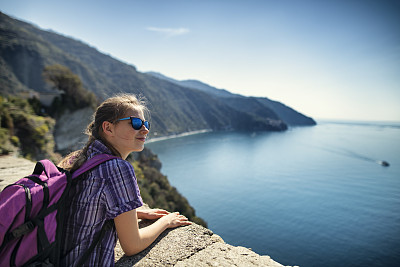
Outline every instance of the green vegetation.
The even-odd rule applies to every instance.
[[[194,208],[191,207],[187,199],[179,193],[175,187],[171,186],[166,176],[165,176],[160,172],[161,164],[157,156],[147,149],[146,149],[140,153],[135,153],[128,159],[134,167],[136,176],[137,178],[143,200],[146,203],[151,207],[156,207],[171,211],[178,211],[186,216],[192,221],[203,226],[207,227],[207,223],[202,219],[196,216]],[[135,159],[132,158],[134,154]]]
[[[0,96],[0,154],[8,154],[14,152],[18,152],[24,157],[32,160],[36,160],[45,158],[49,158],[53,160],[58,160],[60,156],[54,152],[55,145],[53,135],[52,133],[55,125],[54,119],[38,115],[35,111],[31,103],[35,103],[36,100],[29,100],[13,96],[7,96],[9,97]]]
[[[94,93],[87,90],[83,87],[81,80],[78,75],[74,74],[68,67],[63,66],[59,64],[55,64],[57,65],[46,66],[43,71],[43,76],[44,80],[50,84],[56,89],[62,91],[61,98],[56,98],[53,103],[48,112],[54,116],[59,115],[66,109],[73,110],[87,107],[91,107],[94,109],[99,105],[97,98]]]

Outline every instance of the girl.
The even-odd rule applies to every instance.
[[[62,250],[61,266],[75,266],[79,260],[92,243],[97,233],[99,233],[106,220],[114,220],[115,227],[105,233],[103,237],[85,262],[85,266],[114,266],[114,250],[118,237],[122,248],[126,255],[134,255],[147,247],[166,229],[191,224],[186,217],[179,214],[157,209],[147,210],[136,210],[143,204],[132,165],[125,160],[130,153],[143,150],[145,141],[149,132],[150,124],[145,119],[146,108],[143,102],[139,100],[133,95],[124,94],[109,98],[98,107],[94,115],[94,121],[90,123],[86,131],[89,137],[88,141],[83,149],[72,153],[61,162],[58,166],[71,171],[76,170],[87,160],[98,154],[104,153],[114,155],[120,158],[110,160],[95,168],[84,177],[78,181],[69,198],[64,229],[65,237],[65,243]],[[138,219],[158,219],[156,222],[144,228],[138,229]]]

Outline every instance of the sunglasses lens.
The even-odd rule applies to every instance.
[[[132,125],[132,127],[136,130],[137,130],[141,129],[142,125],[142,121],[138,118],[133,118],[131,119]]]
[[[149,131],[150,127],[150,123],[148,121],[144,121],[144,122],[139,118],[131,118],[132,127],[136,130],[140,130],[142,127],[143,124]]]

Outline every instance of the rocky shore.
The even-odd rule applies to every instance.
[[[247,248],[226,244],[219,236],[208,229],[196,224],[167,230],[161,234],[153,244],[145,250],[140,253],[130,257],[125,256],[119,244],[115,247],[115,256],[116,266],[120,267],[137,266],[247,266],[257,266],[280,267],[284,266],[267,256],[260,255]],[[0,156],[0,191],[7,185],[27,175],[32,173],[35,163],[28,160],[11,156]],[[140,227],[144,227],[153,221],[140,221]],[[149,207],[143,206],[144,209]]]

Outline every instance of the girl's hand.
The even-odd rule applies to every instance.
[[[150,209],[146,210],[136,210],[138,219],[143,219],[154,220],[165,216],[169,214],[169,212],[165,210],[159,209]]]
[[[171,213],[162,218],[161,220],[164,220],[167,224],[167,228],[174,228],[180,226],[193,224],[184,216],[179,214],[179,212],[173,212],[175,213]]]

